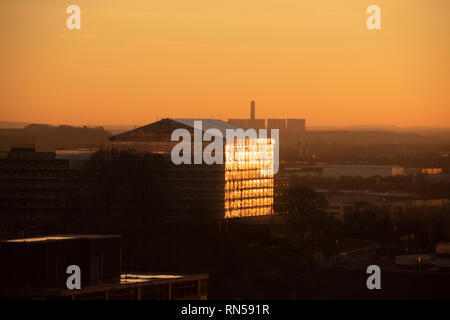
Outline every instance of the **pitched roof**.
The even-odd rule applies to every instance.
[[[239,127],[224,121],[216,119],[203,119],[197,118],[199,119],[191,118],[168,118],[170,119],[177,122],[189,127],[194,128],[194,121],[201,121],[202,123],[202,131],[204,132],[209,129],[219,129],[225,137],[226,132],[226,129],[238,129]]]
[[[221,120],[215,119],[187,118],[167,118],[156,122],[128,131],[112,136],[108,139],[111,141],[132,141],[136,139],[139,140],[160,140],[154,135],[160,135],[160,138],[165,139],[164,135],[170,134],[174,130],[178,128],[188,129],[194,129],[194,121],[202,121],[202,133],[209,129],[218,129],[222,133],[224,138],[226,135],[226,129],[238,129],[239,127]],[[151,131],[154,134],[150,134]]]

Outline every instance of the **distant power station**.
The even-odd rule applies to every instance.
[[[305,125],[305,119],[276,119],[272,118],[265,120],[267,119],[256,119],[256,114],[255,101],[251,100],[250,119],[229,119],[228,121],[229,123],[242,128],[247,129],[251,128],[256,129],[280,129],[281,131],[298,132],[303,132],[306,130]]]
[[[256,119],[256,113],[255,102],[252,99],[250,109],[250,119],[229,119],[228,123],[244,129],[253,129],[257,130],[262,129],[279,129],[279,145],[280,159],[285,160],[289,159],[293,160],[304,159],[308,159],[310,152],[310,145],[306,137],[305,119],[294,118],[286,119],[277,119],[271,118],[267,119]]]

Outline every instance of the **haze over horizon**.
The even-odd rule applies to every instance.
[[[100,0],[96,1],[5,0],[0,3],[1,16],[0,23],[1,62],[0,87],[0,121],[78,125],[144,125],[165,117],[214,118],[248,118],[250,100],[256,100],[257,118],[307,118],[307,126],[366,126],[433,127],[450,127],[450,89],[448,76],[450,69],[450,24],[447,15],[450,10],[450,0],[376,0],[382,11],[382,31],[371,31],[366,28],[366,9],[372,2],[359,0],[337,1],[258,0],[212,2],[205,0],[178,2],[133,0],[125,1]],[[66,8],[71,4],[80,5],[82,15],[82,30],[66,30]]]

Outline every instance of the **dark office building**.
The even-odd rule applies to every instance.
[[[37,222],[44,223],[51,220],[60,215],[74,213],[77,208],[77,190],[76,173],[70,169],[68,160],[55,159],[55,152],[37,152],[32,148],[15,148],[10,151],[5,158],[0,159],[0,213],[0,234],[3,238],[7,238],[20,232],[20,225],[26,225],[28,231],[32,229],[33,224]]]
[[[227,129],[237,129],[238,127],[219,120],[209,119],[164,119],[154,123],[111,137],[112,148],[118,150],[131,150],[165,155],[170,164],[165,173],[153,182],[162,193],[158,195],[157,200],[161,207],[155,211],[163,212],[164,216],[180,218],[189,217],[205,221],[210,219],[217,220],[227,218],[234,218],[274,214],[273,207],[273,174],[262,175],[262,169],[272,164],[272,158],[264,160],[259,156],[263,153],[271,155],[272,146],[267,139],[261,139],[258,151],[250,151],[247,144],[244,151],[239,151],[232,145],[228,145],[225,140],[223,152],[224,163],[211,165],[201,164],[188,164],[174,165],[170,160],[170,155],[173,147],[180,142],[171,140],[171,134],[177,129],[186,129],[194,140],[194,120],[202,121],[202,134],[209,129],[215,129],[220,130],[225,138]],[[204,142],[203,147],[209,144]]]

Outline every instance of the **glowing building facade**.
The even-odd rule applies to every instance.
[[[273,141],[270,139],[247,139],[243,141],[235,140],[233,144],[225,144],[225,218],[232,218],[256,216],[273,214],[273,189],[274,185],[273,172]]]
[[[241,129],[236,126],[219,120],[207,119],[174,119],[170,118],[111,137],[112,147],[116,149],[129,150],[166,154],[170,162],[171,151],[178,141],[171,141],[171,134],[175,129],[183,128],[187,130],[194,136],[194,121],[202,121],[202,130],[217,129],[222,132],[224,138],[223,148],[224,162],[220,164],[193,164],[171,165],[158,181],[153,181],[153,185],[158,185],[163,191],[158,198],[157,205],[158,215],[177,218],[186,217],[193,217],[199,220],[249,217],[273,214],[274,183],[273,172],[273,152],[274,140],[265,138],[235,138],[233,143],[229,143],[226,138],[228,129]],[[210,143],[203,143],[203,148]]]

